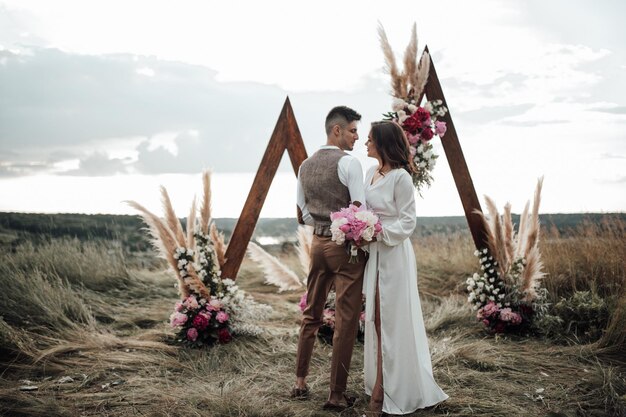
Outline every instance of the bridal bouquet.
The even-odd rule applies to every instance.
[[[491,332],[498,333],[509,331],[521,332],[531,327],[534,320],[542,316],[547,311],[547,290],[540,285],[543,277],[541,257],[538,247],[539,233],[538,211],[542,180],[539,180],[535,194],[535,200],[532,213],[528,213],[529,203],[520,217],[518,233],[514,234],[510,204],[506,204],[503,216],[499,215],[493,201],[488,196],[486,199],[490,214],[489,219],[482,213],[478,212],[486,226],[488,247],[478,250],[474,253],[480,259],[481,271],[466,279],[469,302],[476,313],[477,320],[483,323]]]
[[[430,58],[428,53],[424,51],[418,65],[417,58],[417,43],[416,28],[414,24],[411,39],[404,56],[404,71],[400,71],[396,63],[393,51],[381,26],[379,30],[379,35],[386,62],[386,68],[390,75],[392,89],[391,94],[394,98],[392,105],[392,111],[384,114],[385,120],[393,120],[400,124],[405,132],[409,141],[411,154],[418,171],[413,176],[413,183],[420,194],[423,187],[431,185],[433,180],[432,173],[438,157],[430,140],[436,135],[442,138],[447,129],[446,123],[440,120],[448,112],[441,99],[427,102],[423,107],[419,107],[424,94],[424,88],[427,82],[430,68]]]
[[[332,241],[335,241],[339,246],[348,243],[350,256],[349,263],[358,263],[358,247],[365,242],[371,242],[382,230],[382,226],[379,219],[373,212],[366,210],[364,206],[359,207],[351,203],[349,206],[338,211],[330,214],[331,223],[330,230],[332,234]]]

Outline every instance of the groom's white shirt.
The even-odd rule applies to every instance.
[[[363,174],[360,162],[357,158],[351,155],[346,155],[341,157],[338,163],[338,174],[340,182],[348,188],[350,196],[350,201],[358,201],[365,205],[365,198]],[[301,211],[303,221],[308,225],[314,225],[314,221],[307,208],[300,179],[300,172],[298,172],[297,189],[297,204]],[[337,146],[325,145],[319,149],[339,149]]]

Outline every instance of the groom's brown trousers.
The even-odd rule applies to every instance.
[[[308,375],[310,361],[317,332],[322,322],[323,310],[329,292],[334,282],[336,294],[335,326],[333,341],[333,350],[331,362],[331,370],[330,391],[343,393],[346,389],[347,379],[361,311],[363,275],[366,262],[363,251],[359,250],[359,262],[354,264],[348,263],[349,255],[343,245],[338,245],[328,237],[314,235],[311,249],[311,270],[308,276],[307,287],[307,305],[303,314],[297,353],[297,377],[304,377]]]

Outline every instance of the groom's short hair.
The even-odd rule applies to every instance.
[[[360,121],[362,116],[354,110],[346,106],[337,106],[330,110],[326,118],[325,125],[326,134],[329,135],[334,125],[339,125],[344,128],[353,121]]]

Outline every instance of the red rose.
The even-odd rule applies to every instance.
[[[430,119],[430,113],[423,108],[424,107],[419,107],[415,113],[414,114],[418,120],[424,124]]]
[[[421,138],[427,141],[431,139],[432,139],[433,135],[434,135],[433,132],[431,128],[425,128],[421,133]]]
[[[218,338],[220,343],[224,344],[228,343],[232,340],[232,336],[227,328],[223,328],[218,330]]]
[[[417,112],[416,112],[405,120],[402,126],[405,130],[411,134],[415,135],[423,126],[423,124],[420,120]]]

